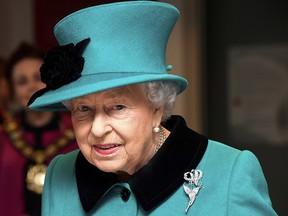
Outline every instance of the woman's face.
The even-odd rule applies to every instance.
[[[17,63],[13,68],[12,75],[12,84],[15,96],[15,97],[20,103],[23,107],[27,107],[27,104],[32,94],[41,89],[45,87],[45,84],[41,82],[40,78],[40,74],[39,70],[43,62],[41,59],[33,58],[25,58]]]
[[[83,154],[88,161],[103,171],[116,173],[124,171],[129,174],[133,174],[153,157],[158,139],[158,134],[153,133],[153,128],[161,123],[162,109],[155,109],[148,100],[142,84],[122,87],[88,95],[71,100],[71,106],[72,120],[78,144]]]

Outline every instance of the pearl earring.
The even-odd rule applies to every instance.
[[[158,127],[154,127],[153,130],[154,132],[159,133],[160,131],[160,136],[156,146],[155,152],[154,154],[158,153],[157,152],[165,141],[166,139],[166,135],[164,130],[162,126],[156,126]]]
[[[158,133],[159,133],[161,129],[160,128],[159,126],[155,126],[153,129],[153,132]]]

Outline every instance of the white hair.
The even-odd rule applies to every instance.
[[[172,111],[176,100],[177,94],[179,91],[179,87],[175,82],[169,81],[151,81],[153,82],[148,82],[144,83],[145,87],[146,87],[147,95],[148,99],[155,108],[159,108],[163,107],[163,111],[162,122],[164,122],[168,119],[169,119],[172,114]]]

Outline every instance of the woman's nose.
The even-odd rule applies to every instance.
[[[108,121],[108,117],[104,114],[101,113],[100,115],[99,113],[95,115],[92,125],[91,132],[94,136],[98,137],[102,137],[106,134],[112,130],[112,128]]]

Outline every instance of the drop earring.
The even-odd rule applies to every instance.
[[[160,132],[160,136],[156,146],[155,152],[154,154],[158,153],[157,152],[165,141],[166,139],[166,135],[164,130],[162,126],[160,125],[161,126],[157,126],[153,128],[153,132],[158,133]]]
[[[153,132],[158,133],[159,133],[161,129],[160,128],[159,126],[155,126],[153,129]]]

